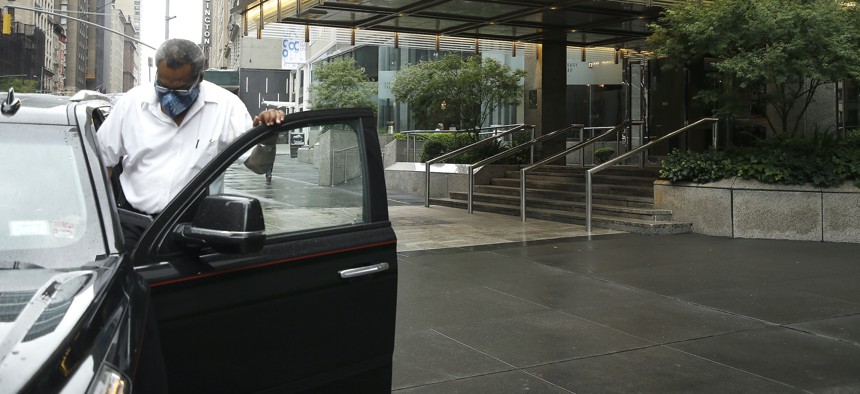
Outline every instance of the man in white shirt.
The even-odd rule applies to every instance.
[[[263,111],[252,120],[245,106],[237,96],[222,88],[203,79],[204,56],[197,44],[184,39],[171,39],[163,43],[156,52],[157,79],[155,85],[143,85],[133,88],[119,99],[97,134],[102,163],[110,168],[121,162],[124,170],[119,178],[125,201],[117,201],[120,206],[131,211],[152,215],[160,213],[171,199],[217,154],[241,134],[254,125],[281,123],[285,113],[275,110]]]

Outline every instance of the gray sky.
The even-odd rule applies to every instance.
[[[177,17],[170,20],[169,31],[170,38],[184,38],[199,43],[202,35],[202,0],[170,0],[170,15]],[[165,0],[141,0],[141,40],[149,45],[157,48],[165,40]],[[151,82],[147,58],[154,57],[155,51],[142,46],[141,59],[141,84],[147,84]],[[154,66],[150,73],[154,79]]]

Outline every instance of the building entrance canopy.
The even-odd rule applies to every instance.
[[[601,0],[346,0],[334,1],[312,0],[240,0],[232,12],[254,20],[258,25],[245,26],[248,30],[263,28],[266,23],[278,22],[312,26],[320,26],[493,40],[536,43],[551,43],[579,47],[601,47],[632,48],[642,46],[648,33],[647,25],[655,20],[663,8],[677,0],[637,0],[623,1]]]

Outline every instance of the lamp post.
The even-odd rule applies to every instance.
[[[169,16],[170,12],[170,0],[165,0],[166,5],[165,14],[165,40],[169,40],[169,24],[170,20],[176,18],[176,16]]]

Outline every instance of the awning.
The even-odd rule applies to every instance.
[[[563,1],[541,0],[342,0],[338,1],[306,0],[240,0],[233,13],[244,15],[255,23],[247,26],[248,30],[255,30],[261,27],[258,21],[262,18],[264,24],[276,22],[313,26],[319,26],[494,40],[537,43],[554,42],[579,47],[640,47],[649,33],[648,24],[656,20],[663,8],[676,0],[639,0],[623,1],[601,0],[569,0]]]

